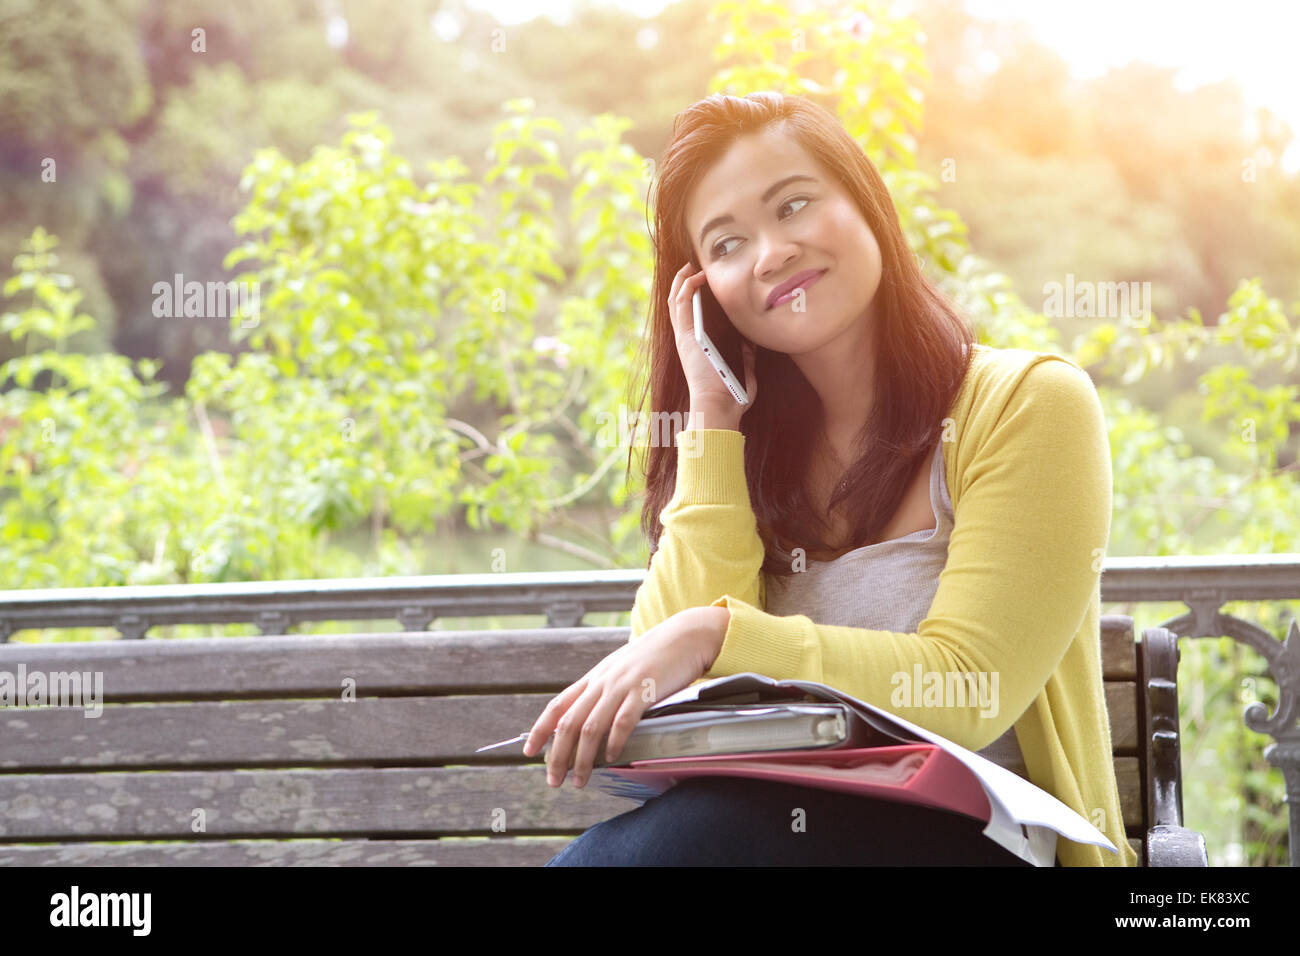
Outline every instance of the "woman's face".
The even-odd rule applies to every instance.
[[[881,255],[875,237],[850,196],[797,142],[772,126],[740,138],[698,182],[687,199],[686,222],[696,259],[705,272],[707,284],[737,331],[759,346],[795,356],[815,352],[847,335],[856,338],[868,333],[874,312],[871,307],[881,278]],[[811,269],[821,276],[796,297],[769,308],[769,294],[783,283]],[[780,181],[795,175],[807,177],[771,189]]]

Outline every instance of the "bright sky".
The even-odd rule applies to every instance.
[[[1230,77],[1238,82],[1248,103],[1266,106],[1283,118],[1300,138],[1300,68],[1296,64],[1296,42],[1300,34],[1300,4],[1292,0],[1234,0],[1233,4],[1175,0],[1001,0],[964,0],[969,13],[983,20],[1023,20],[1040,41],[1060,53],[1078,78],[1094,76],[1135,59],[1181,69],[1177,79],[1188,89]],[[502,23],[520,23],[542,15],[563,23],[572,5],[571,0],[464,0],[469,6],[489,12]],[[669,4],[664,0],[605,0],[602,5],[624,9],[642,16],[651,16]],[[1294,142],[1282,159],[1282,166],[1291,173],[1300,168],[1300,142]],[[900,9],[910,8],[906,0],[899,0]]]

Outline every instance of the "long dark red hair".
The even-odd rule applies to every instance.
[[[861,453],[830,500],[830,508],[844,507],[856,542],[874,542],[899,508],[911,479],[934,448],[966,373],[975,335],[946,296],[922,273],[902,231],[893,202],[878,171],[832,113],[806,98],[756,91],[743,97],[712,94],[677,114],[648,204],[653,206],[655,259],[648,334],[642,339],[638,370],[649,374],[632,408],[644,409],[647,390],[654,414],[680,413],[683,424],[689,411],[689,393],[675,344],[668,300],[675,273],[694,256],[685,221],[686,198],[704,173],[739,139],[776,123],[829,171],[855,201],[880,248],[882,273],[878,291],[873,410],[861,439]],[[816,532],[827,527],[825,515],[815,513],[806,489],[817,438],[824,430],[820,398],[789,355],[755,346],[755,373],[760,384],[758,397],[741,421],[748,492],[766,553],[762,571],[768,574],[793,574],[791,548],[797,545],[806,552],[832,549]],[[641,527],[650,542],[651,564],[662,529],[659,515],[674,495],[678,453],[674,442],[649,443]],[[710,334],[730,366],[742,377],[741,335],[720,312],[711,316]]]

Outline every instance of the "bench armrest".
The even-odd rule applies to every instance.
[[[1145,696],[1146,800],[1147,819],[1151,828],[1180,827],[1183,823],[1183,808],[1181,778],[1180,731],[1178,713],[1177,670],[1180,653],[1176,633],[1161,627],[1152,627],[1144,630],[1139,660],[1141,691]]]
[[[1178,639],[1174,632],[1162,627],[1144,629],[1140,659],[1142,681],[1145,685],[1147,722],[1146,726],[1147,802],[1150,824],[1145,840],[1147,866],[1209,866],[1204,838],[1199,832],[1183,827],[1180,738],[1177,691]]]

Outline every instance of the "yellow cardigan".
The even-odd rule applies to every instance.
[[[1100,573],[1110,531],[1112,480],[1108,440],[1100,402],[1090,376],[1070,359],[1048,353],[974,345],[970,368],[943,429],[945,470],[955,516],[947,557],[929,613],[915,634],[818,624],[803,615],[777,616],[765,613],[764,551],[746,486],[743,433],[728,428],[681,431],[674,496],[661,513],[662,538],[632,607],[630,641],[684,608],[712,605],[728,607],[730,620],[720,654],[700,681],[750,670],[774,678],[819,681],[903,717],[976,752],[996,740],[1013,722],[1030,780],[1098,826],[1120,852],[1059,838],[1057,856],[1062,866],[1137,866],[1138,857],[1124,835],[1100,662]],[[912,674],[915,664],[924,672],[998,672],[1000,701],[996,717],[981,716],[979,707],[893,706],[894,673]]]

